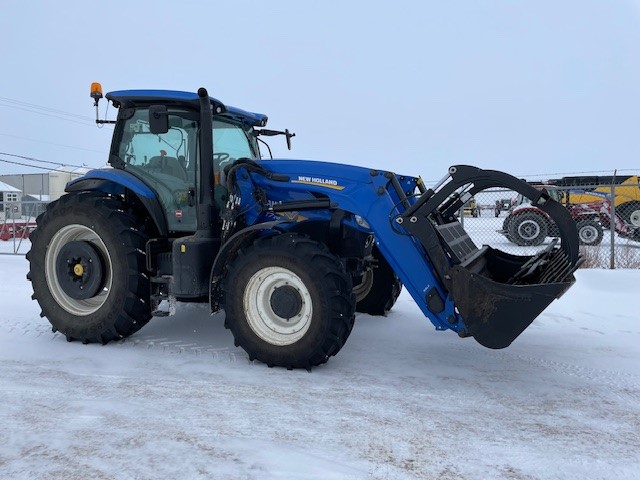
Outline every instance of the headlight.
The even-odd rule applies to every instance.
[[[355,219],[357,224],[362,227],[367,229],[371,227],[370,226],[366,221],[365,219],[358,215],[355,215]]]

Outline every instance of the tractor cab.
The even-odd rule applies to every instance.
[[[562,204],[566,203],[567,197],[564,191],[553,185],[542,184],[532,183],[532,186],[537,189],[542,190],[544,189],[548,194],[550,198]],[[532,200],[520,193],[516,198],[512,205],[514,207],[521,205],[530,204]]]
[[[201,160],[200,115],[197,109],[197,95],[184,92],[143,90],[112,92],[105,96],[119,109],[109,159],[111,166],[128,172],[142,181],[155,193],[161,205],[169,232],[194,232],[197,228],[197,200],[200,188]],[[260,159],[260,151],[254,129],[255,125],[265,126],[267,119],[265,115],[251,113],[223,105],[215,99],[211,99],[213,151],[211,168],[213,172],[212,180],[215,202],[220,210],[226,193],[220,181],[225,166],[241,158]]]

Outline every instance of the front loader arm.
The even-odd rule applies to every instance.
[[[365,222],[359,222],[372,233],[380,250],[422,311],[438,330],[451,329],[463,336],[471,335],[482,344],[491,348],[505,348],[556,298],[575,282],[572,274],[579,263],[576,226],[564,208],[543,192],[532,188],[525,182],[504,173],[467,166],[451,167],[447,176],[433,188],[425,190],[418,178],[357,167],[316,162],[278,160],[260,163],[276,176],[253,175],[253,186],[268,193],[272,205],[298,201],[303,198],[326,199],[331,209],[339,209],[358,216]],[[471,195],[490,187],[506,187],[529,197],[557,223],[561,232],[561,246],[551,245],[546,251],[534,256],[514,256],[487,246],[478,248],[471,240],[453,214]],[[248,223],[258,222],[260,213],[256,211]]]

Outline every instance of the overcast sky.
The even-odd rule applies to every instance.
[[[293,150],[288,152],[281,137],[270,140],[274,155],[349,163],[423,176],[426,180],[439,180],[449,165],[462,163],[503,170],[523,176],[618,170],[640,172],[640,4],[633,0],[579,0],[323,1],[135,1],[121,2],[0,0],[0,59],[0,159],[28,163],[10,154],[75,165],[101,166],[106,161],[111,131],[91,124],[95,114],[89,94],[90,82],[101,81],[105,91],[135,88],[156,88],[195,91],[200,85],[226,104],[269,115],[269,127],[295,131]],[[38,172],[32,168],[0,162],[0,174]],[[99,111],[104,116],[106,104],[104,100]]]

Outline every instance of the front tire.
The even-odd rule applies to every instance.
[[[601,224],[594,220],[587,219],[576,222],[576,226],[578,231],[578,237],[581,245],[599,245],[602,241],[604,233]]]
[[[66,336],[68,341],[79,340],[85,343],[106,343],[129,336],[146,324],[151,317],[149,302],[149,281],[145,273],[144,249],[148,237],[137,228],[139,223],[118,197],[111,197],[101,193],[82,192],[69,194],[50,204],[45,212],[37,218],[37,229],[31,235],[32,249],[26,254],[30,264],[29,276],[34,292],[33,298],[37,300],[42,310],[41,316],[46,316],[53,328]]]
[[[239,251],[235,260],[229,265],[223,284],[225,303],[225,326],[231,330],[236,344],[244,349],[251,360],[256,359],[270,366],[280,366],[288,368],[310,368],[324,363],[342,348],[353,327],[355,315],[355,297],[352,291],[351,279],[340,260],[329,252],[324,245],[297,234],[284,234],[257,240],[250,246]]]
[[[523,213],[510,220],[508,228],[509,239],[520,246],[537,246],[542,244],[548,234],[549,219],[538,213]]]

